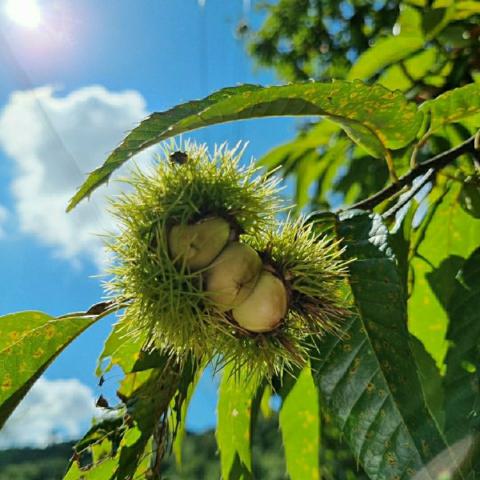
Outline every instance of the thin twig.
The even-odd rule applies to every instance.
[[[400,197],[397,203],[382,215],[383,218],[388,218],[395,215],[402,208],[428,183],[433,176],[435,172],[434,168],[430,168],[418,183],[412,187],[410,191],[405,194],[404,196]]]
[[[476,153],[474,147],[475,135],[461,144],[434,157],[416,166],[398,180],[368,198],[356,203],[347,209],[361,209],[368,210],[373,208],[397,193],[404,187],[411,184],[414,179],[433,169],[434,173],[441,169],[460,156],[466,153]]]

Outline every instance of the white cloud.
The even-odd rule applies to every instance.
[[[1,204],[0,207],[0,237],[1,239],[4,235],[5,237],[5,232],[3,226],[8,217],[8,210],[4,207]]]
[[[99,409],[95,407],[95,399],[91,389],[76,379],[60,380],[48,380],[42,377],[35,384],[0,431],[0,448],[22,447],[27,446],[44,447],[53,442],[79,438],[82,433],[89,427],[92,416],[99,413]]]
[[[111,92],[101,86],[91,86],[76,90],[65,96],[59,96],[52,87],[47,86],[28,91],[13,92],[0,115],[0,145],[16,164],[16,176],[12,185],[21,231],[34,235],[44,243],[54,247],[57,255],[74,260],[85,254],[101,265],[105,259],[101,239],[98,235],[112,228],[112,220],[106,211],[105,196],[113,193],[119,187],[100,188],[89,202],[84,202],[68,215],[64,212],[69,199],[84,180],[86,174],[101,164],[112,149],[119,144],[125,133],[147,114],[144,98],[137,91]]]

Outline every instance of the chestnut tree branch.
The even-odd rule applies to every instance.
[[[407,204],[432,178],[435,174],[435,170],[431,167],[418,182],[407,192],[399,198],[398,202],[386,212],[381,216],[384,218],[388,218],[393,216]]]
[[[460,156],[466,153],[470,153],[475,154],[475,134],[463,143],[451,149],[441,153],[424,162],[417,165],[404,175],[397,181],[393,183],[371,196],[352,205],[347,209],[360,209],[369,210],[373,208],[394,195],[406,186],[411,184],[414,179],[426,173],[433,168],[433,173],[427,177],[430,178],[434,176],[434,174]]]

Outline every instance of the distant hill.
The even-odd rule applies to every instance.
[[[61,480],[72,454],[73,442],[68,442],[41,449],[13,449],[0,451],[0,480]],[[220,478],[219,458],[213,430],[200,434],[187,434],[184,444],[182,469],[178,470],[172,457],[163,463],[163,477],[167,480],[215,480]],[[278,420],[275,414],[268,419],[262,419],[257,426],[253,448],[254,478],[261,480],[287,480],[281,438],[278,429]],[[326,427],[323,433],[323,450],[321,454],[322,480],[366,480],[366,476],[357,470],[355,461],[339,440],[337,431],[331,427]]]
[[[0,450],[0,480],[58,480],[62,478],[72,454],[72,449],[75,442],[67,442],[50,446],[44,449],[25,448],[19,449]]]

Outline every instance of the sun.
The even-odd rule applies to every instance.
[[[37,0],[6,0],[4,10],[5,13],[8,18],[19,25],[29,29],[35,29],[42,23],[42,12]]]

